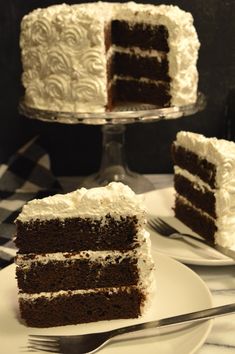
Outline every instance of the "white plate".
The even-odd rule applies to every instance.
[[[142,322],[199,310],[206,308],[212,307],[212,301],[210,293],[207,287],[197,274],[184,265],[170,258],[153,251],[153,255],[156,266],[155,274],[157,287],[155,296],[151,305],[146,313],[142,318],[134,320],[123,320],[105,321],[88,324],[58,327],[46,329],[29,328],[23,325],[19,320],[15,274],[15,266],[12,265],[0,271],[0,282],[1,286],[0,295],[0,309],[1,319],[0,323],[1,351],[3,353],[19,354],[27,343],[27,337],[29,333],[48,334],[79,334],[89,332],[97,332]],[[149,332],[135,333],[135,339],[129,337],[124,340],[115,341],[102,349],[99,353],[106,354],[127,354],[131,353],[142,354],[145,352],[149,354],[175,354],[175,348],[180,348],[180,354],[190,354],[195,353],[204,342],[211,328],[212,320],[190,325],[178,326],[176,331],[169,333],[164,332],[159,336]]]
[[[174,258],[179,261],[188,264],[212,266],[219,266],[234,265],[235,261],[234,260],[211,249],[205,246],[205,248],[199,248],[189,245],[183,241],[164,238],[155,232],[149,229],[151,236],[152,246],[154,250]],[[149,192],[143,195],[144,201],[149,215],[160,217],[173,226],[175,226],[178,230],[196,235],[191,230],[178,220],[174,218],[174,214],[172,209],[174,204],[174,189],[170,187]]]

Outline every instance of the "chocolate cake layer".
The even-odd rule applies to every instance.
[[[216,167],[205,159],[201,159],[199,156],[192,152],[180,146],[177,147],[175,144],[172,144],[172,156],[174,164],[190,172],[191,174],[199,176],[204,182],[208,183],[211,187],[212,188],[216,188]]]
[[[76,218],[68,218],[64,220],[56,219],[46,220],[42,221],[38,220],[27,222],[16,221],[17,231],[17,237],[15,243],[19,249],[19,253],[43,253],[66,252],[73,252],[87,250],[128,250],[135,247],[137,228],[137,221],[136,217],[123,217],[118,220],[106,215],[105,219],[99,220]]]
[[[122,288],[116,291],[118,292],[113,292],[108,289],[102,291],[85,294],[73,294],[69,291],[67,295],[61,295],[51,298],[47,298],[44,296],[38,298],[34,298],[32,302],[26,299],[21,298],[19,299],[21,315],[25,319],[27,326],[38,327],[48,327],[91,322],[95,321],[125,318],[137,318],[140,314],[140,307],[145,298],[143,294],[135,288]]]
[[[201,188],[198,184],[192,182],[183,176],[179,174],[175,174],[174,177],[174,187],[177,193],[181,195],[187,199],[189,201],[197,208],[199,208],[207,213],[213,217],[216,218],[216,213],[215,206],[216,202],[214,193],[206,188],[206,187]]]
[[[113,96],[114,101],[127,102],[137,102],[148,103],[158,105],[162,107],[167,107],[170,105],[170,101],[171,97],[169,93],[169,83],[160,82],[156,83],[149,83],[144,81],[126,80],[120,78],[116,80],[115,85],[113,89]]]
[[[30,267],[16,267],[16,273],[18,282],[18,286],[21,291],[28,293],[51,292],[62,290],[71,290],[97,288],[125,286],[130,285],[137,285],[139,278],[137,266],[137,260],[133,258],[126,258],[119,262],[118,258],[111,263],[103,264],[100,262],[91,261],[90,259],[75,259],[71,260],[68,258],[65,262],[53,260],[46,263],[36,262],[32,262]]]
[[[204,238],[210,241],[214,242],[214,235],[217,230],[217,228],[213,220],[205,215],[201,214],[199,210],[193,208],[187,204],[184,204],[181,199],[180,199],[176,197],[174,210],[176,218],[180,220],[195,232],[197,233]]]
[[[140,77],[148,78],[152,80],[160,80],[170,82],[170,78],[168,72],[169,67],[167,57],[165,56],[161,59],[156,57],[146,56],[139,56],[139,55],[117,52],[113,54],[112,63],[112,73],[119,76],[123,76],[137,78],[142,78]]]
[[[112,39],[112,43],[124,47],[130,47],[134,46],[145,49],[153,49],[161,51],[168,52],[169,51],[168,40],[168,31],[166,27],[162,25],[158,25],[152,26],[148,24],[138,23],[134,24],[130,24],[124,21],[114,20],[111,25]]]

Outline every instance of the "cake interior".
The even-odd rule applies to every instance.
[[[166,27],[162,25],[152,25],[141,23],[133,24],[118,20],[113,20],[106,28],[105,38],[106,36],[107,68],[108,92],[108,107],[110,111],[116,104],[124,102],[138,102],[154,104],[160,107],[166,107],[170,105],[171,96],[170,95],[170,79],[168,71],[169,65],[167,56],[169,51],[168,40],[168,31]]]
[[[108,215],[100,220],[93,220],[89,218],[70,218],[62,220],[56,219],[38,221],[38,219],[25,222],[17,220],[17,233],[16,244],[19,249],[16,259],[16,274],[19,291],[19,300],[21,316],[26,322],[28,326],[39,327],[47,327],[114,319],[121,318],[135,318],[141,315],[146,299],[146,290],[140,273],[141,261],[146,245],[145,241],[140,242],[141,234],[136,216],[128,216],[116,219]],[[149,272],[152,265],[147,258],[144,262]]]
[[[101,251],[102,250],[128,250],[136,246],[137,238],[136,239],[138,225],[136,217],[124,217],[119,220],[114,219],[109,215],[102,219],[96,220],[89,218],[65,218],[62,224],[60,219],[42,220],[37,219],[32,222],[25,222],[17,221],[17,237],[15,242],[21,253],[31,253],[33,248],[34,253],[77,252],[87,250]]]
[[[137,288],[131,287],[128,289],[124,287],[117,290],[112,288],[110,289],[99,289],[99,291],[87,293],[72,292],[64,293],[61,292],[52,298],[48,298],[45,296],[35,297],[32,305],[32,301],[25,296],[20,298],[20,309],[22,314],[26,321],[28,326],[37,327],[50,327],[73,324],[85,323],[106,320],[134,318],[140,316],[140,304],[144,301],[144,297]]]

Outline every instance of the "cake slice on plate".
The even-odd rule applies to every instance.
[[[58,195],[28,202],[16,220],[17,232],[15,242],[19,249],[16,259],[16,272],[19,290],[19,303],[21,315],[27,325],[35,327],[46,327],[122,318],[136,318],[141,315],[150,298],[150,293],[154,290],[153,271],[154,266],[150,251],[150,242],[149,235],[145,228],[145,211],[141,198],[134,193],[129,187],[119,183],[113,182],[107,186],[88,190],[84,188],[79,189],[65,195]]]
[[[172,153],[174,164],[174,186],[176,193],[174,210],[176,217],[197,233],[206,239],[214,242],[224,247],[231,247],[235,246],[235,143],[230,141],[214,138],[207,138],[203,135],[190,132],[181,131],[177,135],[176,139],[172,145]]]

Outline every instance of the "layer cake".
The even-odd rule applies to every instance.
[[[154,291],[153,266],[150,250],[150,241],[148,232],[144,229],[145,221],[145,211],[140,198],[128,187],[120,183],[113,182],[107,186],[88,190],[83,188],[64,195],[57,195],[39,200],[34,200],[27,203],[16,221],[17,231],[15,242],[19,249],[16,259],[16,273],[19,290],[19,303],[21,315],[27,325],[35,327],[47,327],[121,318],[135,318],[141,315],[149,302],[150,294]]]
[[[34,10],[22,19],[20,41],[23,68],[22,81],[25,88],[25,101],[28,106],[45,110],[72,112],[101,112],[114,109],[116,105],[125,102],[135,102],[148,103],[163,107],[184,105],[194,103],[197,97],[198,73],[196,65],[198,56],[199,42],[191,14],[171,5],[163,5],[137,4],[133,2],[118,3],[95,2],[76,5],[54,5],[46,8]]]
[[[208,138],[200,134],[182,131],[177,134],[176,140],[172,143],[172,153],[174,164],[174,185],[176,193],[174,210],[176,217],[201,236],[224,247],[235,247],[235,143],[227,140],[214,138]]]

